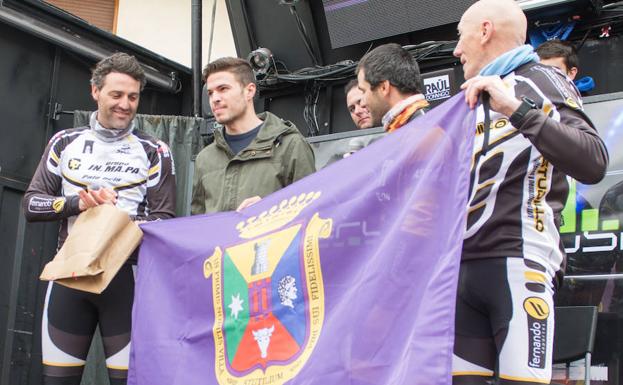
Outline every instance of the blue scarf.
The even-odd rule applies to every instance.
[[[503,54],[482,68],[479,75],[484,76],[497,75],[502,76],[507,74],[524,64],[531,62],[539,62],[539,58],[531,45],[523,45]]]

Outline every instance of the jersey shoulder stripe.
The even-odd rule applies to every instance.
[[[61,156],[66,147],[81,135],[89,131],[89,127],[80,127],[58,131],[50,140],[48,144],[48,155],[47,160],[49,169],[52,171],[57,169],[60,163]],[[53,173],[58,175],[58,171]]]
[[[531,79],[533,84],[538,84],[538,88],[553,103],[559,105],[563,104],[575,110],[581,110],[582,103],[580,95],[572,81],[559,71],[552,67],[539,64],[533,64],[521,68],[517,75]]]

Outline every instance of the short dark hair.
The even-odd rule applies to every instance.
[[[348,94],[353,88],[358,87],[358,83],[357,79],[351,79],[346,85],[344,88],[344,91],[345,95],[349,95]]]
[[[574,67],[579,68],[579,61],[576,49],[572,43],[555,39],[554,40],[550,40],[543,43],[536,49],[536,52],[541,59],[562,58],[568,70]]]
[[[225,57],[216,60],[206,65],[203,71],[203,81],[207,83],[207,79],[211,74],[219,72],[232,72],[239,82],[244,86],[250,83],[256,84],[256,79],[251,66],[248,61],[240,58],[230,57]]]
[[[117,52],[99,61],[93,69],[92,71],[91,84],[101,90],[104,85],[105,77],[109,74],[114,72],[128,75],[136,80],[140,82],[142,92],[147,82],[144,70],[143,69],[138,61],[134,56],[121,52]]]
[[[363,69],[365,76],[365,80],[370,84],[373,89],[386,80],[404,94],[415,94],[422,93],[422,82],[419,67],[416,61],[410,53],[398,44],[394,43],[389,43],[378,47],[367,53],[360,61],[357,68],[356,73]]]

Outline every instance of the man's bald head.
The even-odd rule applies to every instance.
[[[526,37],[527,21],[524,13],[515,0],[480,0],[473,4],[464,14],[461,20],[467,19],[473,22],[480,23],[487,20],[493,23],[496,32],[504,36],[497,36],[497,37],[507,39],[516,46],[524,44]]]
[[[480,0],[475,3],[464,13],[458,26],[460,39],[454,52],[455,56],[461,58],[466,79],[476,76],[481,69],[487,64],[502,54],[524,44],[526,37],[527,21],[523,12],[514,0]]]

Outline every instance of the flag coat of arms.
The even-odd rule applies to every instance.
[[[177,385],[200,384],[239,385],[330,384],[450,384],[456,287],[465,219],[474,119],[461,94],[367,148],[269,196],[241,213],[231,212],[189,217],[141,225],[145,234],[140,254],[133,315],[132,348],[129,385]]]
[[[223,353],[217,355],[217,377],[221,383],[236,383],[237,378],[253,377],[254,372],[264,378],[273,376],[285,380],[293,377],[311,353],[319,335],[323,320],[324,309],[318,248],[318,238],[328,237],[331,231],[331,220],[322,220],[316,215],[307,222],[297,223],[277,231],[271,231],[319,197],[321,193],[314,192],[295,197],[250,223],[239,223],[241,237],[254,239],[225,248],[223,252],[218,246],[214,254],[204,262],[204,275],[206,279],[212,278],[215,316],[214,338],[216,347]],[[307,255],[303,250],[307,246]]]

